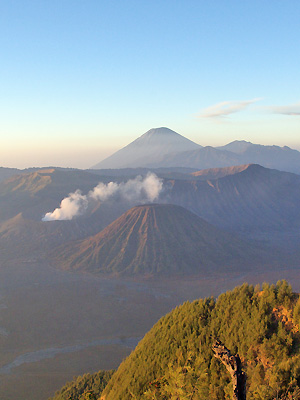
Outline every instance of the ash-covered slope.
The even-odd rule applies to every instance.
[[[112,168],[126,168],[145,167],[152,166],[158,163],[158,161],[165,157],[167,154],[174,153],[201,148],[202,147],[179,134],[165,127],[161,127],[150,130],[132,142],[109,157],[92,167],[93,169]]]
[[[241,268],[261,262],[265,255],[264,251],[214,227],[202,219],[182,207],[166,204],[151,204],[153,205],[136,206],[128,211],[98,234],[85,240],[70,243],[61,247],[56,254],[56,261],[62,268],[95,272],[119,273],[131,275],[136,274],[171,274],[208,273],[217,270],[225,270],[234,266]]]

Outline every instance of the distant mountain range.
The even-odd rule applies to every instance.
[[[189,140],[183,136],[167,128],[157,128],[150,130],[134,141],[104,160],[92,167],[93,169],[124,168],[160,168],[181,167],[198,169],[218,168],[244,164],[255,163],[259,164],[268,168],[272,168],[300,174],[300,152],[292,149],[286,146],[282,147],[276,146],[266,146],[252,143],[245,141],[235,141],[224,146],[218,147],[213,147],[209,146],[203,147]]]
[[[191,173],[160,169],[156,170],[157,176],[162,178],[163,188],[155,202],[181,206],[202,218],[217,229],[241,235],[245,239],[250,238],[262,241],[267,246],[276,244],[289,251],[299,245],[300,239],[300,175],[273,170],[252,164],[216,169],[203,170]],[[133,169],[127,170],[128,175],[123,175],[125,170],[111,170],[111,177],[106,170],[102,176],[100,170],[95,171],[65,170],[50,168],[14,176],[0,183],[0,258],[15,257],[19,259],[23,257],[40,256],[71,240],[83,240],[98,233],[116,220],[126,211],[138,204],[134,199],[127,201],[118,197],[113,197],[108,201],[95,201],[88,206],[83,214],[73,218],[72,220],[43,222],[41,220],[44,215],[60,206],[60,202],[72,192],[80,189],[85,195],[100,182],[104,184],[111,182],[125,182],[135,176],[138,171],[146,175],[149,169],[137,170]],[[175,225],[170,230],[175,230]]]
[[[55,251],[55,259],[61,267],[66,269],[134,275],[170,274],[207,273],[236,267],[243,268],[256,266],[263,261],[267,260],[267,252],[258,246],[247,242],[214,227],[196,215],[181,207],[168,204],[152,204],[132,208],[103,230],[96,235],[80,241],[67,244]]]

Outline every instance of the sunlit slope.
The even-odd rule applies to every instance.
[[[109,380],[113,374],[115,370],[110,370],[108,371],[100,371],[96,373],[92,374],[88,373],[82,376],[77,377],[71,382],[66,383],[66,385],[58,391],[55,394],[52,400],[85,400],[90,398],[92,400],[99,397],[106,386]]]
[[[204,180],[218,179],[230,175],[234,175],[245,170],[250,167],[251,164],[245,164],[243,165],[239,165],[227,167],[219,168],[214,168],[204,169],[199,171],[193,172],[190,175],[197,179]]]
[[[229,376],[224,366],[214,357],[211,348],[213,339],[219,338],[233,354],[238,353],[241,357],[243,368],[247,376],[247,399],[271,400],[275,398],[282,399],[298,399],[300,376],[300,340],[299,336],[300,308],[299,295],[293,294],[289,285],[284,280],[275,286],[263,285],[262,291],[256,290],[246,284],[222,295],[217,300],[211,299],[198,300],[191,303],[187,302],[164,317],[155,325],[139,344],[135,350],[120,366],[103,391],[101,399],[109,400],[154,399],[192,398],[196,400],[208,399],[213,400],[222,400],[231,398],[231,388]]]
[[[182,207],[166,204],[151,204],[153,205],[136,206],[128,211],[98,234],[85,240],[64,245],[56,255],[56,260],[63,268],[96,272],[122,273],[127,274],[186,273],[211,272],[215,270],[230,268],[239,265],[239,269],[261,261],[266,257],[264,251],[214,227],[202,219]]]

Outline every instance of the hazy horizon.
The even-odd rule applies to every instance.
[[[86,169],[90,169],[94,165],[99,162],[105,159],[116,152],[121,149],[128,144],[127,142],[124,146],[101,150],[100,151],[96,150],[87,152],[89,156],[88,160],[84,160],[85,152],[76,149],[72,154],[72,152],[64,154],[64,158],[63,161],[59,153],[53,152],[53,156],[49,155],[49,162],[44,161],[43,155],[36,155],[35,158],[36,163],[32,164],[31,158],[30,154],[26,155],[24,152],[23,158],[16,163],[10,163],[7,165],[0,165],[0,167],[21,169],[34,168],[53,167]],[[220,147],[231,142],[226,142],[219,144],[210,145],[209,143],[204,145],[201,143],[194,142],[201,145],[206,146]],[[254,144],[275,145],[282,147],[288,144],[264,143],[255,143],[251,142]],[[294,149],[300,151],[300,145],[298,148],[291,146],[287,146]],[[245,139],[236,139],[241,140],[250,141]],[[136,138],[132,139],[135,140]]]
[[[257,144],[287,146],[300,150],[299,126],[300,122],[300,92],[298,44],[300,31],[299,20],[300,3],[294,0],[284,2],[277,0],[270,5],[257,0],[241,2],[235,0],[206,3],[191,0],[184,3],[171,1],[146,3],[135,0],[107,2],[93,0],[87,3],[54,0],[50,3],[16,1],[1,4],[0,45],[3,62],[0,66],[1,77],[0,166],[19,168],[49,166],[87,168],[99,162],[152,128],[165,126],[202,145],[221,146],[236,140],[245,140]]]

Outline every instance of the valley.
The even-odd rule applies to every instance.
[[[67,381],[71,380],[73,376],[105,369],[117,368],[119,364],[132,350],[137,340],[145,334],[159,318],[178,305],[188,300],[219,294],[245,281],[255,284],[266,281],[275,283],[278,279],[284,278],[291,282],[295,291],[300,291],[300,279],[297,269],[284,270],[276,269],[270,271],[255,273],[239,272],[210,274],[198,276],[157,279],[138,279],[112,278],[84,273],[63,272],[52,268],[46,264],[2,265],[0,272],[0,292],[1,296],[0,323],[1,330],[0,339],[1,352],[0,363],[0,391],[2,400],[22,399],[27,400],[47,399]]]

